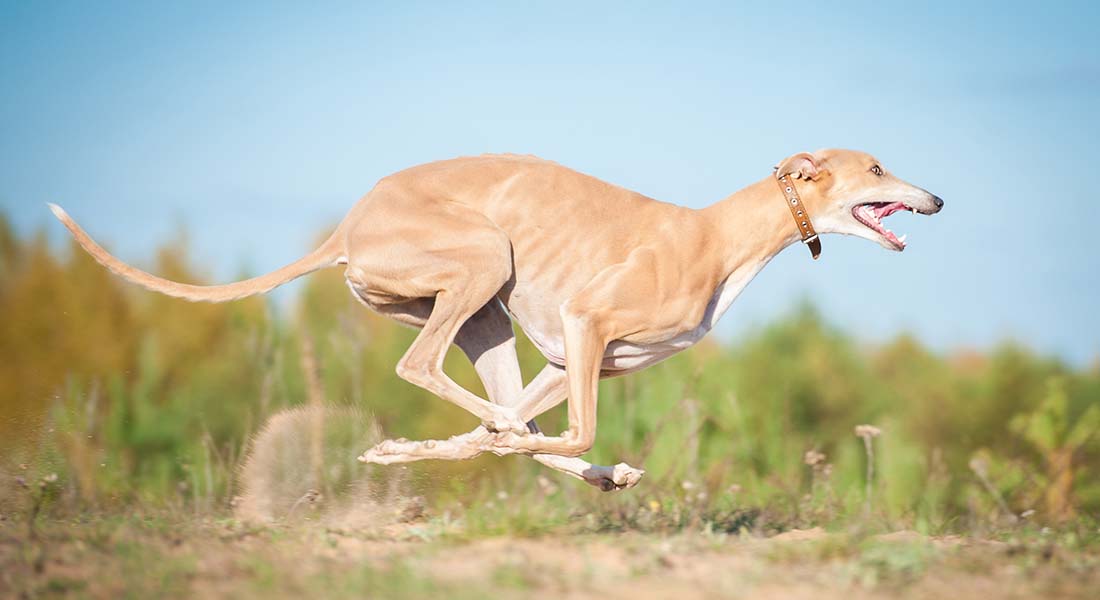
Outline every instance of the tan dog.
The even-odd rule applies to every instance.
[[[889,175],[872,156],[854,151],[826,150],[795,155],[779,163],[775,173],[707,208],[695,210],[659,202],[547,161],[528,156],[496,155],[440,161],[408,169],[382,179],[351,211],[326,242],[299,261],[266,275],[229,285],[195,286],[168,281],[133,268],[107,253],[57,206],[50,208],[96,260],[117,274],[148,289],[193,301],[221,302],[261,293],[313,270],[346,263],[346,284],[365,305],[422,331],[397,365],[398,376],[470,411],[483,422],[472,432],[441,441],[385,441],[365,453],[360,460],[383,464],[432,458],[463,459],[485,452],[531,454],[541,462],[607,490],[633,486],[644,472],[621,463],[613,467],[594,466],[576,457],[591,449],[596,435],[597,380],[643,369],[697,343],[714,325],[748,283],[780,250],[800,239],[799,213],[789,207],[800,199],[811,232],[854,234],[900,252],[905,243],[880,224],[882,218],[900,209],[933,215],[943,206],[940,198]],[[489,402],[460,387],[441,370],[445,353],[453,342],[467,354],[488,391]],[[516,321],[549,362],[526,388],[522,386],[511,319]],[[568,397],[568,430],[555,437],[541,435],[532,419]]]

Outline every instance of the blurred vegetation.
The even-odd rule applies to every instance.
[[[1078,369],[1007,343],[985,354],[968,351],[939,356],[908,335],[871,348],[830,325],[811,305],[800,305],[784,318],[725,345],[710,340],[647,371],[602,383],[597,445],[587,458],[604,465],[622,461],[648,469],[638,489],[608,496],[519,456],[411,465],[415,490],[441,515],[456,506],[470,507],[467,527],[500,528],[579,523],[598,529],[700,524],[731,530],[775,522],[779,528],[869,520],[935,534],[1015,522],[1059,523],[1100,512],[1100,368]],[[124,509],[136,505],[225,512],[238,492],[236,478],[250,438],[276,412],[311,401],[368,411],[388,437],[443,438],[476,427],[475,418],[396,377],[393,367],[416,333],[371,313],[350,298],[338,269],[310,275],[299,298],[285,311],[261,297],[222,305],[193,304],[149,293],[116,279],[74,246],[53,253],[44,235],[21,240],[0,216],[0,444],[0,473],[29,482],[56,472],[59,477],[49,510]],[[199,281],[182,243],[164,247],[148,269],[173,279]],[[445,367],[462,386],[484,393],[470,365],[454,350]],[[524,375],[532,377],[544,362],[526,340],[520,340]],[[868,451],[853,429],[863,423],[882,429]],[[548,432],[565,426],[561,408],[540,419]],[[7,484],[0,493],[0,510],[24,497]],[[485,517],[471,507],[512,507]],[[303,359],[316,370],[313,384],[303,371]],[[874,461],[873,479],[867,487],[867,460]]]

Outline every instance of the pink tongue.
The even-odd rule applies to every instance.
[[[876,218],[880,220],[896,212],[905,208],[904,204],[900,202],[894,202],[880,207],[876,207],[873,209],[875,212]]]

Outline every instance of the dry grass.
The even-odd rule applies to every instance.
[[[0,520],[0,595],[7,597],[263,597],[484,598],[524,598],[548,593],[572,598],[666,598],[679,596],[725,598],[922,598],[926,597],[1091,598],[1100,584],[1100,555],[1095,547],[1078,547],[1063,534],[1035,532],[1002,541],[925,536],[909,531],[873,536],[813,529],[766,537],[688,531],[673,535],[631,533],[550,535],[533,538],[451,536],[430,518],[372,533],[329,528],[314,522],[258,526],[227,520],[179,520],[165,516],[129,516],[84,521],[43,523],[38,540],[30,541],[20,526]]]

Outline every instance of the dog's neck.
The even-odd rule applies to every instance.
[[[710,241],[722,249],[716,280],[717,287],[707,307],[700,330],[707,331],[714,327],[740,293],[774,256],[791,244],[799,241],[801,236],[774,178],[768,177],[739,191],[711,206],[701,210],[700,214],[712,228]]]
[[[728,277],[743,269],[754,269],[753,275],[784,248],[800,240],[799,232],[774,177],[770,176],[749,186],[702,210],[703,215],[714,227],[714,233],[723,251],[722,271]],[[814,191],[811,186],[803,185],[799,190],[803,200],[815,205]]]

